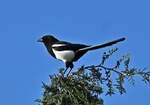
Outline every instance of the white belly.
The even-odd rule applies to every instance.
[[[75,56],[75,53],[74,52],[70,50],[62,51],[57,51],[53,49],[52,49],[57,59],[62,60],[64,62],[71,62]]]

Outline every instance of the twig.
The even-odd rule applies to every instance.
[[[83,68],[86,69],[87,69],[95,67],[95,68],[100,67],[104,69],[105,70],[113,71],[121,75],[127,76],[127,74],[117,71],[113,68],[109,68],[101,65],[96,65],[98,66],[91,65],[93,66],[87,66]]]

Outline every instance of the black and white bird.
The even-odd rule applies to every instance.
[[[92,46],[81,44],[74,44],[69,42],[63,41],[61,41],[55,38],[55,37],[51,35],[47,35],[45,36],[44,36],[40,39],[36,41],[41,42],[43,42],[46,47],[48,51],[51,55],[52,56],[57,59],[62,61],[66,64],[66,68],[67,70],[70,66],[71,69],[74,67],[73,62],[77,61],[80,58],[87,52],[91,50],[93,50],[101,48],[108,46],[110,46],[117,43],[118,42],[124,41],[125,39],[126,38],[121,38],[107,43],[95,45],[96,46]]]

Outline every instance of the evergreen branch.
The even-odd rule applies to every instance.
[[[79,68],[69,76],[65,76],[64,73],[64,69],[60,68],[58,74],[56,74],[50,75],[50,84],[45,84],[43,81],[43,85],[44,91],[42,99],[38,99],[35,101],[42,103],[42,105],[103,105],[103,99],[100,97],[102,93],[105,93],[105,95],[112,95],[117,93],[118,91],[121,95],[122,94],[126,93],[126,90],[123,85],[126,79],[130,81],[134,85],[135,83],[134,76],[139,75],[142,77],[142,81],[143,81],[150,84],[150,74],[149,70],[147,73],[146,69],[142,69],[130,68],[129,64],[130,62],[130,55],[128,54],[124,56],[123,56],[117,61],[115,66],[111,67],[104,66],[104,64],[109,58],[113,53],[117,51],[117,49],[113,49],[113,50],[108,51],[108,53],[105,52],[102,58],[102,63],[101,61],[100,65],[82,66]],[[118,74],[113,76],[112,77],[112,73]],[[123,68],[122,66],[122,62],[124,62]]]

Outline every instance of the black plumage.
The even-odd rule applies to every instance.
[[[101,44],[94,46],[90,46],[82,44],[73,44],[69,42],[64,41],[60,41],[51,35],[45,35],[47,36],[43,36],[40,40],[39,38],[38,42],[43,42],[45,45],[49,53],[55,58],[62,61],[66,64],[66,68],[69,68],[69,66],[72,70],[73,66],[73,62],[78,60],[80,58],[87,52],[90,50],[94,50],[100,48],[107,47],[105,46],[110,46],[117,43],[118,42],[125,40],[125,38],[121,38],[117,40],[112,41],[107,43]]]

